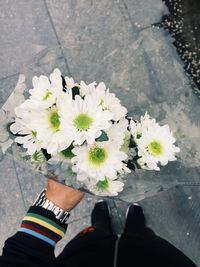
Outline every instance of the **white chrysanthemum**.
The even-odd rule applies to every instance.
[[[102,106],[103,110],[108,110],[113,113],[113,120],[117,121],[126,116],[127,112],[127,109],[121,105],[120,100],[116,97],[114,93],[110,93],[103,82],[102,82],[98,84],[98,85],[95,89],[91,94],[96,100],[98,97],[99,104]]]
[[[36,109],[40,108],[45,109],[50,107],[54,104],[55,104],[57,98],[64,94],[62,90],[62,83],[61,72],[57,69],[56,68],[50,76],[50,80],[45,76],[41,75],[40,77],[34,76],[32,80],[33,85],[33,89],[29,90],[30,95],[29,99],[25,101],[22,105],[23,107],[28,108],[30,105],[32,109]]]
[[[124,183],[120,181],[116,180],[111,180],[107,178],[103,179],[105,180],[101,180],[99,181],[94,183],[94,181],[89,180],[86,184],[89,190],[93,193],[100,196],[117,196],[119,192],[123,191]]]
[[[96,181],[105,179],[105,177],[109,177],[111,179],[115,179],[117,176],[119,171],[123,169],[124,165],[123,161],[127,160],[127,155],[123,152],[118,149],[115,145],[115,143],[105,142],[97,142],[92,145],[82,145],[84,146],[74,148],[72,151],[75,156],[72,159],[73,167],[73,171],[77,173],[77,179],[80,181],[90,178],[95,179]]]
[[[123,163],[123,165],[122,169],[118,171],[118,176],[121,177],[125,176],[127,174],[131,173],[131,170],[128,168],[126,163]],[[129,159],[129,155],[127,153],[127,160],[125,162]]]
[[[147,130],[148,130],[149,126],[151,129],[153,125],[158,125],[158,123],[156,123],[156,120],[151,118],[148,114],[147,111],[144,116],[141,116],[140,121],[135,121],[131,120],[130,124],[130,128],[131,134],[132,134],[135,141],[137,144],[137,140],[141,137],[143,132]]]
[[[115,145],[119,147],[122,151],[127,152],[129,148],[130,134],[131,133],[127,130],[128,126],[128,120],[124,118],[118,122],[115,122],[107,131],[106,129],[107,136],[108,134],[109,141],[115,143]]]
[[[58,108],[55,106],[47,110],[41,110],[34,114],[34,119],[30,122],[30,126],[32,126],[36,129],[37,133],[37,137],[39,141],[40,140],[42,144],[42,148],[46,149],[48,153],[54,155],[70,146],[72,142],[69,135],[68,137],[65,132],[65,131],[62,130],[60,126],[61,125],[59,112]]]
[[[75,83],[74,79],[71,77],[70,78],[66,76],[65,79],[67,89],[70,90],[74,87],[78,87],[77,86],[79,87],[78,83]]]
[[[66,135],[71,136],[73,139],[75,145],[80,145],[87,141],[90,145],[94,142],[96,138],[100,136],[102,132],[101,131],[109,128],[111,124],[110,123],[113,114],[108,111],[102,111],[101,107],[97,106],[97,100],[95,103],[94,99],[87,95],[84,100],[80,96],[76,95],[75,100],[71,99],[67,101],[66,100],[60,103],[61,111],[60,113],[61,117],[61,127],[66,131]]]
[[[151,126],[149,125],[147,130],[143,130],[141,137],[137,140],[138,150],[138,155],[140,158],[138,162],[141,166],[143,168],[154,170],[161,170],[158,166],[159,162],[162,165],[166,165],[169,161],[173,161],[176,160],[175,154],[179,152],[180,150],[179,148],[174,145],[175,141],[176,141],[171,131],[170,130],[168,125],[160,126],[154,122],[153,122]]]
[[[83,97],[92,93],[95,91],[96,82],[93,82],[87,85],[84,81],[81,81],[80,84],[80,95]]]
[[[35,152],[40,150],[42,146],[41,142],[38,139],[37,132],[35,127],[29,125],[30,122],[34,116],[34,112],[29,111],[21,107],[19,107],[15,109],[15,113],[17,117],[14,122],[10,127],[10,129],[12,133],[21,135],[23,136],[18,136],[15,138],[15,142],[19,144],[22,144],[25,149],[27,149],[27,153],[32,156]]]

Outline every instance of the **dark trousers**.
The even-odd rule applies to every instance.
[[[128,266],[139,267],[194,267],[197,266],[189,260],[184,254],[168,242],[158,236],[149,228],[144,228],[141,233],[131,232],[133,233],[122,234],[120,238],[115,235],[113,235],[103,229],[95,227],[89,227],[84,230],[75,237],[65,248],[59,256],[57,260],[59,266],[72,266],[99,267],[97,266],[106,267],[114,266],[114,260],[117,267],[124,267]]]

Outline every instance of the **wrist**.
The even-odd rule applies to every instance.
[[[51,179],[48,179],[47,189],[46,193],[46,197],[51,201],[64,210],[69,212],[70,211],[81,201],[84,196],[84,193],[80,191],[67,186],[60,183]]]

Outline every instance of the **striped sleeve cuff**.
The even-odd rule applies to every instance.
[[[64,237],[66,231],[67,225],[65,224],[60,223],[55,217],[53,213],[45,210],[39,207],[31,207],[27,214],[26,215],[23,219],[21,226],[18,232],[22,232],[32,236],[45,242],[54,247],[58,241]]]

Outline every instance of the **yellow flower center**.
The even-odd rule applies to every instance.
[[[58,131],[59,130],[60,122],[60,118],[56,110],[55,110],[51,112],[49,117],[49,121],[51,126],[54,131]]]
[[[153,140],[148,146],[148,150],[151,155],[155,156],[159,156],[163,154],[164,150],[163,146],[159,141],[155,140]]]
[[[83,113],[79,115],[74,119],[74,126],[80,131],[87,131],[91,126],[93,122],[93,120],[88,114],[84,113]]]
[[[101,165],[106,161],[107,157],[107,153],[105,149],[97,146],[94,147],[89,150],[88,158],[89,162],[93,164],[94,165],[99,166]]]

